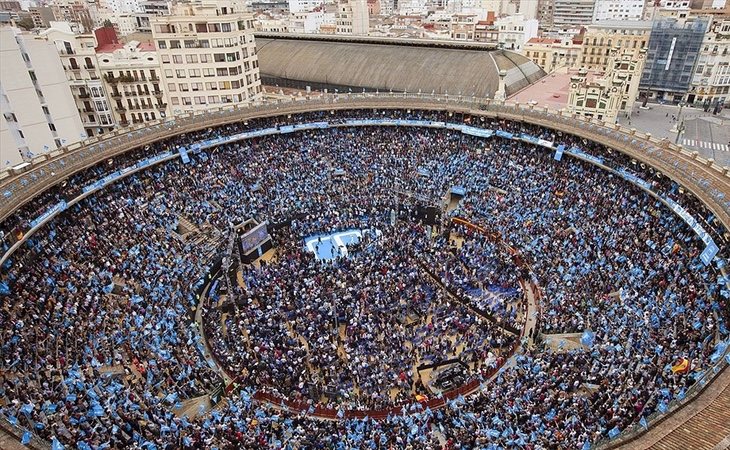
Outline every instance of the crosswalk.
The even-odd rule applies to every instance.
[[[686,147],[692,147],[702,149],[714,150],[718,151],[729,152],[730,150],[730,146],[726,144],[718,143],[689,139],[683,139],[682,145]]]

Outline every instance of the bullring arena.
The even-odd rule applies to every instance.
[[[186,116],[108,135],[37,159],[0,179],[0,214],[4,239],[0,292],[2,340],[0,423],[6,448],[90,448],[455,449],[726,448],[730,431],[729,354],[730,287],[726,267],[730,204],[729,171],[669,143],[617,126],[533,107],[463,97],[367,94],[318,97]]]

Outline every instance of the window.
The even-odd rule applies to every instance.
[[[165,77],[168,78],[172,78],[173,76],[173,71],[169,69],[165,70]]]
[[[172,105],[179,105],[179,98],[177,97],[171,97],[171,101]]]
[[[226,32],[231,32],[232,30],[231,24],[229,23],[225,23],[221,24],[221,31]]]
[[[205,54],[201,54],[200,57],[200,62],[203,63],[208,63],[209,61],[209,55]]]
[[[180,41],[178,40],[171,40],[170,43],[170,48],[173,49],[179,49],[181,48]]]
[[[166,63],[164,64],[170,63],[171,60],[169,55],[165,54],[164,53],[161,57],[162,63]]]
[[[167,49],[167,44],[165,40],[159,40],[161,41],[157,41],[158,49]]]
[[[188,106],[192,105],[192,103],[191,98],[187,97],[182,97],[182,104],[184,105],[188,105]]]
[[[203,89],[203,83],[191,83],[191,90],[194,91],[199,91]]]
[[[190,48],[196,48],[197,46],[196,41],[192,40],[185,40],[184,43],[184,47],[189,49]]]
[[[173,92],[177,91],[176,90],[176,84],[174,83],[168,83],[168,91]]]
[[[201,76],[201,72],[200,69],[189,69],[189,76],[192,78],[197,78]]]
[[[205,85],[205,89],[208,90],[217,90],[218,88],[217,82],[206,82]]]
[[[195,104],[199,105],[203,105],[206,104],[206,97],[204,96],[195,96],[194,99]]]
[[[214,61],[217,62],[225,62],[226,57],[225,54],[221,53],[218,53],[214,54]]]
[[[198,47],[201,48],[210,48],[210,45],[209,40],[205,39],[203,40],[199,40],[198,43]]]
[[[49,109],[48,111],[48,107],[44,106],[43,105],[42,109],[45,115],[46,114],[50,114]],[[14,119],[15,117],[15,115],[13,114],[11,114]]]
[[[49,123],[49,127],[51,131],[57,131],[55,125],[53,123]]]
[[[217,76],[227,76],[228,74],[228,69],[226,68],[217,68]]]
[[[208,103],[211,104],[215,104],[219,102],[218,97],[219,96],[208,96]]]
[[[181,55],[173,55],[173,63],[176,64],[182,64],[183,62],[183,56]]]
[[[181,83],[178,85],[181,92],[185,92],[189,91],[188,84],[186,83]]]
[[[175,71],[176,73],[176,77],[179,78],[186,78],[186,73],[185,69],[179,69]]]
[[[211,68],[204,68],[203,71],[203,75],[206,77],[212,77],[216,75],[215,73],[215,69]]]
[[[198,58],[197,55],[193,54],[185,55],[186,63],[196,63],[198,62]]]

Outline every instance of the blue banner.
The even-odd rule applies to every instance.
[[[491,130],[468,126],[463,126],[461,130],[464,134],[470,135],[478,137],[483,137],[487,138],[492,136],[495,133]]]
[[[30,222],[31,228],[34,228],[46,220],[53,217],[62,211],[67,208],[67,203],[64,201],[60,201],[60,202],[51,207],[46,211],[38,217]]]
[[[565,145],[562,144],[557,147],[554,157],[554,160],[559,161],[563,160],[562,159],[563,153],[565,149]]]
[[[500,137],[508,139],[513,139],[514,135],[511,133],[505,131],[499,130],[497,130],[495,134]]]
[[[181,157],[183,164],[188,164],[190,161],[187,150],[185,147],[180,147],[179,149],[179,153]]]

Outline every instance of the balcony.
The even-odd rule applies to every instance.
[[[78,94],[78,97],[84,99],[90,98],[90,94],[85,92],[82,92]]]
[[[95,67],[92,65],[84,65],[84,68],[88,70],[93,70]]]
[[[111,95],[113,98],[121,98],[122,96],[123,95],[119,92],[112,92]]]
[[[157,105],[157,109],[161,110],[165,110],[167,106],[167,103],[162,103]]]
[[[159,81],[159,78],[157,76],[153,76],[149,78],[149,80],[155,82]]]
[[[93,113],[94,111],[93,109],[85,108],[83,108],[82,111],[84,113]]]
[[[129,124],[129,122],[127,121],[120,121],[119,124],[121,127],[127,127]]]
[[[128,110],[123,106],[116,105],[115,107],[114,107],[116,111],[120,112],[124,112]]]
[[[152,92],[155,97],[162,97],[163,95],[162,91],[161,91],[157,90],[159,91],[154,91]]]

